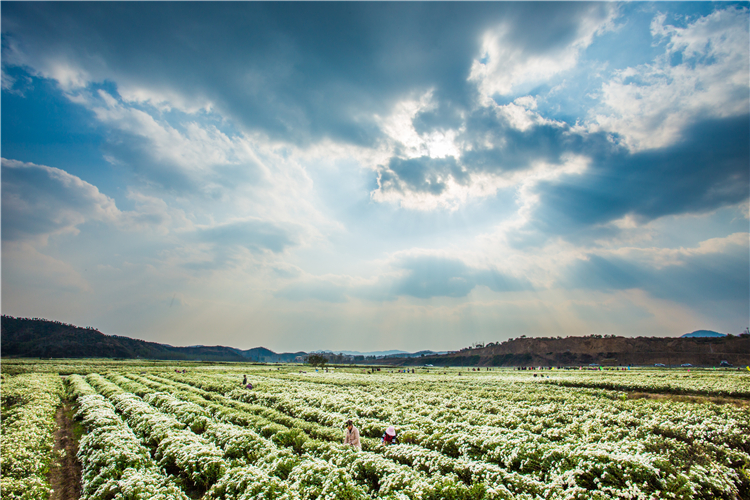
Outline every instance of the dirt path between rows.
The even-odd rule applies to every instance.
[[[73,409],[70,401],[63,401],[63,405],[58,410],[56,414],[57,428],[54,433],[55,445],[55,453],[59,456],[60,450],[65,450],[64,456],[57,460],[56,464],[51,467],[49,475],[50,486],[54,490],[49,500],[79,500],[81,493],[81,466],[77,458],[79,431],[80,427],[73,418]]]

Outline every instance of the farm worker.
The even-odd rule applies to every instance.
[[[251,383],[249,383],[245,385],[246,389],[252,389],[253,387]]]
[[[243,386],[247,385],[247,378],[245,374],[243,377],[243,380],[242,384]]]
[[[383,436],[383,444],[388,445],[395,444],[399,443],[396,437],[396,431],[394,426],[389,426],[386,430],[385,434]]]
[[[352,420],[348,420],[346,423],[346,428],[344,440],[344,445],[349,445],[357,449],[361,449],[359,430],[354,426]]]

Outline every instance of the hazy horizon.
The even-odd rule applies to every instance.
[[[224,345],[244,349],[263,346],[276,352],[310,351],[330,346],[359,351],[444,351],[513,337],[604,334],[631,336],[678,336],[700,328],[738,335],[750,324],[750,36],[748,2],[572,3],[227,2],[3,2],[2,11],[2,312],[17,317],[44,317],[119,335],[175,345]]]

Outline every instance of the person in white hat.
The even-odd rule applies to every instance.
[[[386,430],[385,434],[383,436],[383,445],[397,444],[398,442],[396,436],[396,431],[394,426],[389,426]]]
[[[346,423],[346,428],[344,440],[344,445],[349,445],[357,449],[361,449],[361,446],[359,430],[354,426],[352,420],[348,420]]]

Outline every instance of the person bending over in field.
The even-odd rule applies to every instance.
[[[349,445],[357,449],[361,449],[359,430],[354,426],[352,420],[348,420],[346,423],[346,428],[344,440],[344,445]]]
[[[389,426],[386,430],[383,436],[383,444],[385,445],[398,444],[398,441],[396,437],[396,431],[394,426]]]

